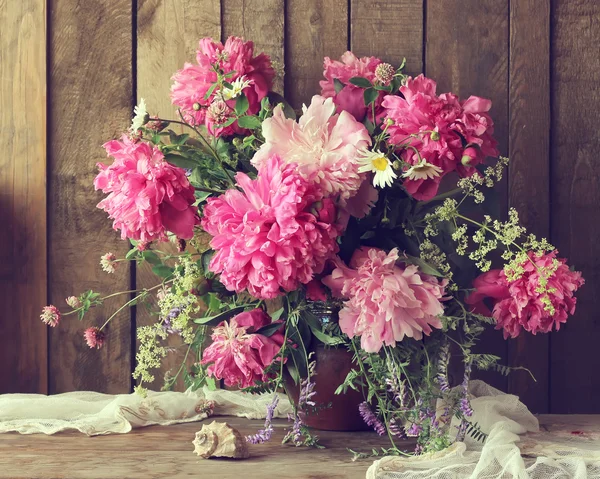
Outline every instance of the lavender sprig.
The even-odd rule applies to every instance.
[[[274,413],[279,401],[279,398],[277,394],[274,394],[273,399],[271,403],[267,405],[266,415],[265,419],[264,428],[258,431],[256,434],[252,435],[246,436],[246,441],[252,444],[259,444],[267,442],[270,440],[274,429],[272,423]]]
[[[448,381],[447,367],[448,367],[449,358],[448,343],[442,347],[439,355],[438,366],[438,372],[437,379],[441,392],[446,392],[450,389]]]
[[[472,363],[470,360],[465,363],[465,370],[462,385],[462,391],[463,395],[459,403],[459,408],[463,415],[468,417],[472,416],[473,412],[468,395],[468,389],[471,371],[472,369]]]
[[[370,426],[381,436],[386,433],[386,429],[384,424],[382,423],[371,409],[367,402],[362,402],[359,406],[359,411],[362,418],[366,424]]]

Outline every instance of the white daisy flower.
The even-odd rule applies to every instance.
[[[146,108],[145,100],[141,97],[139,105],[134,107],[134,113],[135,115],[133,119],[131,124],[130,131],[134,133],[142,127],[148,122],[149,118]]]
[[[413,165],[407,170],[403,173],[402,177],[407,178],[411,180],[423,180],[432,179],[439,176],[444,171],[439,167],[427,162],[424,158],[418,164]]]
[[[365,149],[360,152],[362,154],[357,159],[360,166],[358,170],[359,173],[368,172],[374,172],[373,186],[382,188],[386,186],[391,186],[397,177],[396,173],[393,170],[391,161],[380,151],[370,151]]]
[[[253,83],[252,79],[247,81],[245,76],[242,76],[232,82],[231,83],[231,88],[225,87],[222,91],[222,96],[223,100],[227,101],[237,97],[241,94],[244,89]]]

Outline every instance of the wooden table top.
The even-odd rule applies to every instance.
[[[0,478],[33,478],[38,479],[61,478],[112,479],[142,479],[192,477],[217,479],[238,478],[243,479],[266,478],[315,479],[327,478],[363,479],[373,459],[369,458],[352,462],[352,455],[346,448],[365,452],[374,447],[388,447],[388,441],[372,432],[319,432],[325,449],[309,449],[279,444],[290,423],[276,420],[274,438],[267,444],[250,446],[251,457],[246,460],[218,459],[200,460],[193,452],[192,439],[202,423],[194,423],[170,426],[155,426],[137,429],[127,434],[89,437],[77,432],[60,433],[52,436],[38,435],[21,435],[14,433],[0,435]],[[540,424],[567,424],[576,428],[580,425],[594,423],[600,425],[600,416],[579,415],[567,416],[540,416]],[[214,417],[205,421],[226,421],[245,434],[253,433],[262,426],[262,422],[228,417]]]

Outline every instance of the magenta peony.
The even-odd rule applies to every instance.
[[[328,98],[332,98],[339,110],[345,111],[352,115],[356,120],[361,121],[364,119],[367,113],[367,107],[364,101],[364,89],[351,84],[349,81],[352,77],[361,77],[373,82],[380,77],[376,75],[377,67],[382,63],[380,59],[373,57],[369,57],[357,58],[352,52],[348,51],[342,55],[341,61],[332,60],[326,56],[324,60],[324,74],[326,80],[320,81],[321,90],[321,95]],[[379,97],[376,101],[376,112],[380,111],[381,102],[385,93],[380,91]],[[335,82],[337,78],[344,86],[337,93]]]
[[[245,86],[242,90],[249,102],[248,113],[253,114],[259,112],[261,100],[269,93],[275,74],[269,57],[263,53],[255,57],[253,43],[234,36],[228,38],[224,45],[209,38],[200,39],[196,66],[188,63],[173,76],[174,83],[171,89],[171,98],[173,103],[180,108],[185,119],[192,124],[198,125],[206,122],[207,126],[215,134],[231,134],[235,128],[228,128],[224,130],[216,128],[214,124],[216,118],[221,118],[228,113],[223,111],[223,105],[214,106],[209,110],[218,92],[212,92],[207,96],[209,90],[217,80],[217,74],[212,66],[216,66],[225,74],[234,73],[226,78],[229,83],[233,83],[237,80],[241,80]],[[231,100],[231,108],[235,104],[235,100]]]
[[[387,118],[393,122],[388,128],[390,136],[389,143],[396,146],[410,145],[419,151],[420,156],[412,149],[402,149],[402,158],[409,166],[434,165],[429,167],[431,175],[408,175],[404,182],[405,189],[418,200],[428,200],[436,195],[443,176],[455,170],[462,176],[468,176],[476,172],[474,166],[480,163],[488,156],[497,156],[496,142],[493,137],[493,123],[487,112],[491,107],[491,101],[476,97],[472,97],[461,103],[457,97],[450,93],[436,95],[436,82],[422,75],[415,78],[409,78],[400,89],[401,96],[386,96],[382,104],[385,110]],[[468,161],[461,162],[466,149]]]
[[[466,299],[466,303],[474,306],[474,311],[486,315],[496,318],[496,329],[503,329],[505,338],[518,336],[522,329],[533,334],[550,332],[553,328],[559,330],[560,324],[566,322],[568,315],[575,313],[576,301],[574,294],[584,283],[581,273],[569,269],[564,258],[556,258],[557,250],[538,256],[532,252],[528,253],[530,259],[521,264],[525,272],[517,279],[510,282],[503,270],[493,270],[485,273],[476,278],[473,284],[475,291]],[[537,291],[540,285],[540,271],[553,271],[548,280],[548,292]],[[493,305],[493,309],[491,313],[482,301],[489,297]]]
[[[296,164],[284,164],[278,156],[272,156],[260,169],[256,180],[251,180],[246,174],[237,173],[236,180],[241,191],[232,188],[219,197],[209,199],[204,209],[203,229],[213,236],[210,245],[216,251],[210,263],[211,272],[220,273],[220,280],[229,290],[239,292],[246,290],[255,297],[265,299],[277,297],[284,291],[293,291],[301,284],[308,284],[315,273],[320,273],[328,259],[335,255],[338,250],[336,239],[341,231],[336,224],[333,204],[329,201],[315,202],[318,198],[311,184],[298,174]]]
[[[171,165],[165,161],[162,152],[157,148],[145,142],[136,142],[124,135],[121,140],[108,141],[104,146],[108,154],[116,159],[110,167],[98,162],[100,172],[94,180],[95,189],[109,194],[97,206],[106,211],[113,220],[113,228],[121,230],[121,237],[144,241],[167,240],[167,230],[180,238],[189,239],[193,237],[194,226],[199,222],[197,210],[193,205],[195,201],[194,189],[190,184],[183,169]]]
[[[214,328],[211,338],[214,342],[203,352],[202,364],[210,364],[207,369],[207,375],[219,379],[224,379],[225,386],[237,386],[244,388],[254,385],[259,381],[266,381],[268,378],[264,370],[271,364],[283,345],[284,339],[282,332],[277,332],[269,337],[259,334],[255,334],[259,329],[271,323],[271,318],[261,309],[255,309],[248,312],[243,312],[232,318],[228,323],[224,321]]]
[[[335,115],[335,106],[332,100],[313,95],[309,108],[304,107],[302,116],[298,122],[285,118],[282,108],[276,106],[273,117],[263,121],[263,134],[266,141],[252,159],[252,163],[259,169],[266,163],[273,154],[279,155],[286,163],[296,163],[300,174],[307,180],[316,184],[323,197],[339,196],[343,201],[356,194],[366,176],[358,172],[359,165],[357,159],[359,150],[370,145],[371,141],[367,129],[345,111]]]
[[[361,336],[361,348],[368,352],[378,352],[384,345],[393,346],[406,337],[421,339],[423,334],[429,335],[433,328],[441,328],[440,316],[444,310],[441,302],[444,298],[446,281],[439,282],[436,278],[419,272],[417,266],[398,263],[399,257],[396,247],[390,253],[374,248],[362,248],[355,252],[348,267],[338,260],[332,274],[323,280],[335,296],[346,298],[343,309],[339,312],[339,322],[341,330],[350,337]]]

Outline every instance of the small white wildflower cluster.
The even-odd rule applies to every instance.
[[[420,250],[420,258],[437,269],[441,273],[448,279],[451,280],[453,275],[450,264],[448,262],[446,254],[434,243],[429,238],[424,239],[419,246]]]
[[[483,186],[491,188],[502,179],[504,169],[508,166],[509,159],[505,157],[500,157],[495,165],[486,168],[482,176],[476,173],[468,177],[460,179],[457,184],[462,190],[465,195],[473,197],[475,203],[479,204],[484,202],[485,198],[484,194],[479,188]]]

